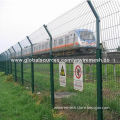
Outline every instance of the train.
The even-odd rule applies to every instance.
[[[71,50],[82,48],[84,49],[85,48],[96,48],[96,40],[94,34],[91,30],[85,29],[76,29],[74,30],[68,32],[68,33],[61,36],[57,37],[52,40],[52,48],[53,52],[58,52],[62,51]],[[50,41],[48,38],[46,41],[38,43],[33,45],[33,55],[38,55],[42,54],[49,53],[50,47]],[[32,47],[28,46],[24,48],[23,52],[23,56],[27,56],[31,55],[31,48]],[[20,56],[20,52],[19,51],[18,56]]]

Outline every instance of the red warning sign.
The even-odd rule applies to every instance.
[[[76,90],[83,91],[83,63],[74,63],[73,67],[74,65],[73,69],[74,75],[74,89]]]
[[[81,71],[82,73],[81,69],[82,70],[80,66],[81,65],[77,65],[75,68],[75,74],[76,78],[80,79],[81,77]]]

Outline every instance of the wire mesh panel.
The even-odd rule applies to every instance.
[[[12,47],[9,48],[11,49],[9,49],[11,53],[11,58],[14,58],[15,57],[15,53]]]
[[[120,73],[119,68],[119,64],[117,64],[120,55],[118,54],[119,50],[120,42],[120,16],[120,3],[119,1],[105,0],[107,1],[96,2],[98,1],[93,1],[94,6],[96,6],[96,9],[100,17],[101,23],[101,30],[100,28],[101,34],[101,41],[103,48],[103,58],[108,58],[110,59],[110,63],[108,64],[103,64],[102,67],[103,75],[102,73],[103,83],[103,103],[104,107],[108,107],[112,112],[111,112],[108,110],[104,110],[104,119],[108,119],[107,117],[109,112],[109,119],[113,120],[114,119],[119,119],[119,111],[120,106],[119,89],[120,89],[119,82],[119,77]],[[117,58],[116,56],[117,53]]]
[[[12,74],[15,81],[15,64],[16,63],[12,62]]]
[[[119,68],[120,70],[120,64],[104,64],[103,67],[103,103],[104,107],[109,107],[110,111],[111,109],[111,115],[110,113],[109,119],[113,120],[114,119],[119,119],[120,105],[119,91],[120,87],[119,81],[120,79],[119,80],[120,73]],[[107,115],[106,110],[104,110],[104,117],[106,120]]]
[[[23,67],[23,72],[24,78],[23,76],[24,81],[24,85],[27,87],[29,88],[27,89],[31,89],[31,63],[27,62],[24,62]],[[24,60],[25,60],[25,59],[24,58]]]
[[[5,56],[2,54],[0,54],[0,69],[1,73],[3,71],[5,71]]]
[[[18,43],[13,46],[16,52],[15,57],[18,58],[21,56],[21,49]]]
[[[40,92],[47,92],[45,93],[49,94],[50,88],[50,65],[46,63],[47,64],[43,63],[35,63],[34,67],[35,73],[35,91]]]
[[[75,114],[73,113],[78,112],[79,114],[79,116],[78,115],[74,116],[76,120],[79,119],[76,117],[78,117],[81,119],[88,119],[88,118],[92,120],[96,119],[97,114],[96,111],[97,97],[96,96],[96,76],[95,76],[96,74],[94,70],[95,64],[84,64],[83,67],[83,82],[84,80],[83,87],[83,91],[78,91],[74,89],[74,82],[73,67],[73,63],[66,63],[66,87],[64,87],[60,86],[60,77],[59,64],[54,63],[54,75],[55,93],[55,98],[56,108],[60,109],[65,109],[65,111],[72,113],[70,114]],[[84,113],[85,115],[82,114]],[[92,70],[92,74],[91,72]]]
[[[90,31],[93,35],[95,37],[90,39],[96,39],[96,20],[91,10],[86,1],[84,2],[82,1],[78,6],[69,11],[63,15],[57,18],[51,22],[47,24],[49,30],[52,35],[53,39],[53,50],[54,52],[56,48],[56,44],[59,46],[63,46],[58,50],[61,51],[62,51],[61,54],[62,55],[66,54],[67,55],[71,54],[73,51],[73,54],[76,54],[76,50],[75,53],[72,49],[80,49],[77,55],[79,56],[84,53],[82,52],[89,46],[90,48],[90,43],[86,44],[86,45],[78,40],[76,39],[78,38],[76,34],[76,32],[79,34],[81,34],[81,38],[85,36],[83,35],[82,37],[82,31],[86,31],[84,33],[86,32],[86,36]],[[79,118],[84,119],[88,118],[92,120],[97,118],[97,114],[96,109],[94,109],[95,106],[96,108],[97,103],[96,90],[96,79],[93,79],[92,77],[96,78],[95,77],[92,70],[93,65],[85,65],[86,70],[88,73],[88,74],[84,76],[84,86],[83,91],[76,91],[74,90],[73,71],[73,63],[68,64],[67,62],[66,64],[66,87],[60,87],[59,76],[59,64],[54,64],[54,75],[55,95],[55,107],[58,107],[69,108],[65,111],[71,112],[70,108],[73,109],[75,107],[80,110],[78,110],[80,116],[79,117]],[[70,53],[65,53],[64,51],[69,49],[70,50],[71,50]],[[82,116],[82,113],[84,110],[84,114],[88,117]],[[76,44],[80,44],[79,48],[77,48]],[[89,107],[93,108],[88,110],[88,106]],[[73,114],[76,111],[72,110]],[[75,46],[73,47],[69,46],[71,45]],[[84,40],[86,39],[84,38],[83,38]],[[57,54],[58,56],[60,55],[58,54]],[[64,45],[65,43],[65,47]]]
[[[46,32],[44,28],[42,27],[40,27],[40,28],[31,34],[29,36],[32,43],[35,44],[46,41],[49,37]]]
[[[16,67],[17,75],[17,80],[21,85],[21,65],[18,61],[18,63],[16,63]]]
[[[120,2],[116,0],[115,1],[111,0],[106,0],[104,1],[99,2],[97,1],[93,1],[94,6],[95,6],[98,13],[100,17],[101,23],[101,30],[100,28],[101,34],[101,42],[103,43],[104,49],[108,51],[108,52],[117,51],[117,49],[120,45],[120,18],[119,19],[120,13]]]
[[[20,44],[22,48],[22,57],[26,57],[28,54],[30,57],[31,53],[31,47],[30,43],[26,37],[25,40],[24,38],[21,42],[20,40]]]
[[[79,5],[52,21],[48,23],[46,27],[41,27],[26,38],[19,42],[22,47],[22,57],[21,54],[21,49],[18,43],[13,46],[15,51],[11,47],[10,50],[12,54],[11,58],[16,58],[33,59],[40,58],[38,59],[48,58],[52,57],[56,59],[60,59],[63,58],[64,60],[69,58],[72,59],[78,58],[79,59],[96,59],[96,47],[97,39],[96,32],[97,34],[96,25],[96,19],[87,1],[82,0]],[[85,119],[96,120],[97,118],[97,74],[96,76],[97,71],[96,62],[83,62],[83,91],[78,91],[74,90],[74,67],[73,62],[66,62],[66,87],[60,87],[60,67],[58,62],[41,62],[37,62],[32,64],[32,62],[24,62],[23,67],[23,77],[25,84],[28,88],[31,88],[31,84],[34,85],[35,91],[36,93],[41,94],[46,97],[49,97],[50,93],[49,93],[53,86],[51,87],[50,78],[54,77],[50,75],[52,74],[50,67],[50,64],[54,66],[54,75],[55,107],[67,107],[65,113],[68,114],[68,119],[72,119],[69,117],[72,113],[78,117],[73,116],[73,119],[76,120],[81,119],[81,120]],[[94,7],[100,18],[100,40],[102,52],[102,59],[109,59],[109,61],[102,64],[102,79],[103,91],[102,89],[103,97],[103,104],[104,120],[118,120],[120,117],[120,2],[111,0],[95,0],[91,0]],[[17,79],[21,84],[21,64],[19,60],[15,62],[17,62]],[[14,74],[15,68],[14,63],[12,63],[13,74]],[[50,45],[52,46],[52,50],[50,55]],[[75,110],[70,110],[75,108],[74,107],[79,109]],[[10,58],[10,54],[8,54],[8,58]],[[9,64],[5,64],[8,66],[5,68],[8,68]],[[53,42],[50,44],[50,40]],[[16,56],[15,54],[16,50]]]

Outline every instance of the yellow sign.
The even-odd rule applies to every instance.
[[[65,87],[66,85],[66,66],[65,62],[60,62],[59,65],[59,76],[60,86],[61,86]]]
[[[63,64],[61,70],[60,74],[61,76],[65,76],[65,72],[64,71]]]

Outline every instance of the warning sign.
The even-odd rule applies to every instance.
[[[60,62],[59,65],[59,76],[60,86],[64,86],[65,88],[66,84],[66,66],[65,62]]]
[[[74,77],[74,89],[77,90],[82,91],[83,89],[83,63],[74,63],[73,67],[74,65],[73,69]]]
[[[60,75],[63,76],[65,76],[65,73],[63,65],[62,66],[62,67],[60,71]]]

